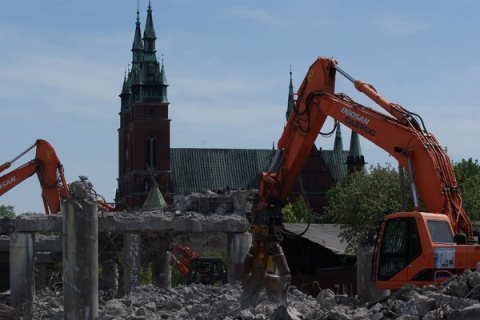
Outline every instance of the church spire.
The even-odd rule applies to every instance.
[[[350,142],[350,146],[349,153],[347,157],[347,163],[348,171],[350,172],[363,170],[364,167],[366,163],[362,154],[359,138],[358,134],[354,131],[352,131]]]
[[[149,3],[147,13],[147,17],[146,22],[143,39],[145,47],[144,48],[144,57],[145,61],[157,61],[157,59],[155,55],[156,52],[155,45],[156,36],[153,24],[151,4]]]
[[[292,78],[292,74],[291,65],[290,67],[290,78],[289,89],[288,102],[286,114],[286,118],[287,122],[294,107],[294,92]]]
[[[132,65],[135,65],[140,63],[143,52],[143,42],[141,36],[140,21],[139,14],[139,10],[137,7],[137,14],[136,25],[133,43],[131,51],[132,51],[133,55],[132,61]]]
[[[335,137],[333,150],[336,151],[343,151],[343,144],[342,135],[340,127],[340,125],[337,121],[336,126],[336,132]]]

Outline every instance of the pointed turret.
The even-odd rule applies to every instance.
[[[337,121],[336,126],[336,132],[335,137],[333,150],[336,151],[343,151],[343,144],[342,135],[340,127],[340,125]]]
[[[129,82],[127,76],[127,72],[125,72],[124,79],[122,87],[122,90],[119,96],[120,96],[121,100],[121,109],[123,110],[129,107],[127,106],[129,105],[131,92]]]
[[[288,102],[286,114],[286,118],[287,122],[294,107],[294,92],[292,78],[292,72],[290,67],[290,78],[289,89]]]
[[[350,146],[349,153],[347,157],[347,163],[348,171],[350,172],[363,170],[366,163],[362,154],[359,138],[358,134],[356,132],[352,131],[350,142]]]
[[[165,207],[166,203],[160,191],[156,182],[154,182],[154,184],[150,190],[148,195],[143,204],[142,209],[160,209],[164,207]]]
[[[167,92],[168,83],[166,78],[165,67],[164,69],[163,57],[162,60],[160,75],[160,85],[162,86],[161,93],[161,101],[167,103],[168,103],[168,99]]]

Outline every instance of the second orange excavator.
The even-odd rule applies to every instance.
[[[186,280],[186,284],[198,283],[212,285],[227,284],[227,272],[225,262],[219,257],[203,257],[189,248],[177,243],[173,245],[173,249],[171,255],[173,263]]]
[[[0,173],[9,168],[13,163],[34,148],[36,148],[35,158],[0,177],[0,196],[4,194],[36,173],[42,190],[41,195],[43,201],[46,214],[54,214],[62,211],[62,204],[68,197],[68,185],[65,178],[63,166],[60,161],[53,147],[46,140],[38,139],[34,144],[12,160],[0,165]],[[115,211],[115,207],[102,200],[97,200],[99,205],[99,211]]]

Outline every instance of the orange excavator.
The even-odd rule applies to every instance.
[[[13,163],[35,147],[36,149],[35,158],[21,166],[0,177],[0,196],[4,194],[16,186],[36,173],[42,190],[41,195],[43,201],[46,214],[53,214],[61,212],[62,202],[68,198],[68,185],[65,178],[63,167],[53,147],[46,140],[38,139],[35,143],[19,155],[10,161],[6,162],[0,166],[0,173],[9,168]],[[102,200],[98,200],[99,208],[100,211],[115,211],[114,207]]]
[[[187,284],[197,283],[212,285],[227,284],[227,272],[225,262],[219,257],[203,257],[189,248],[176,243],[173,246],[171,257],[175,266],[185,278]]]
[[[467,268],[474,269],[480,260],[480,246],[474,243],[472,225],[462,207],[462,199],[449,157],[432,133],[428,132],[421,117],[398,104],[389,102],[378,94],[374,87],[360,80],[356,80],[342,70],[334,59],[319,57],[311,66],[297,93],[293,109],[278,144],[278,151],[267,172],[260,173],[259,194],[253,205],[249,217],[253,239],[251,247],[244,261],[242,279],[244,299],[255,297],[264,288],[271,299],[286,302],[286,294],[290,281],[290,271],[280,243],[284,231],[281,208],[286,204],[288,195],[327,117],[331,117],[388,152],[409,172],[415,208],[410,212],[391,213],[385,216],[377,241],[373,274],[377,287],[385,289],[396,289],[406,284],[421,286],[442,282],[448,276],[462,272]],[[337,72],[352,82],[357,90],[363,93],[386,112],[377,111],[352,100],[348,95],[334,92]],[[427,212],[420,211],[420,198],[423,204]]]

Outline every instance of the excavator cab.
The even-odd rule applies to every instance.
[[[387,281],[399,272],[412,261],[419,257],[422,252],[422,247],[415,219],[411,217],[406,217],[404,218],[399,218],[386,221],[383,230],[382,241],[379,248],[378,257],[378,280],[383,281]]]
[[[414,284],[420,287],[424,285],[445,281],[454,274],[461,274],[466,269],[475,269],[478,259],[479,246],[466,245],[466,236],[462,233],[454,233],[449,219],[446,215],[420,212],[403,212],[387,215],[383,223],[382,232],[376,247],[374,257],[374,279],[376,279],[377,287],[385,289],[396,289],[406,284]]]
[[[192,259],[188,272],[187,279],[187,284],[191,284],[194,283],[199,284],[218,285],[227,283],[227,274],[226,265],[220,257],[201,257]]]

